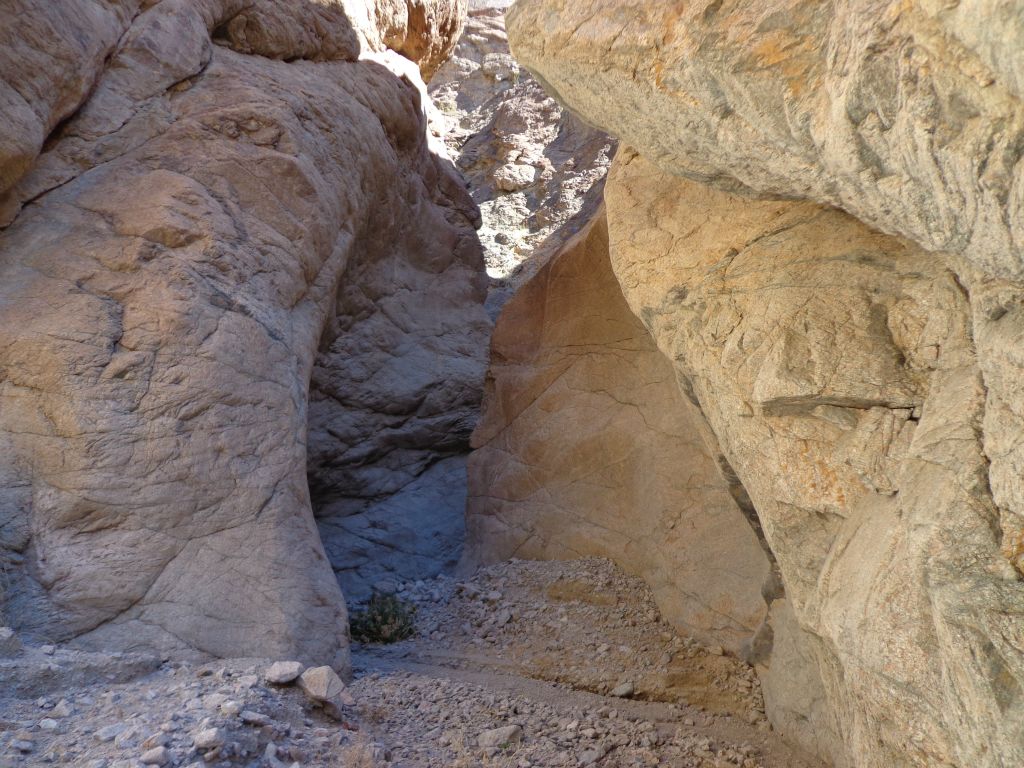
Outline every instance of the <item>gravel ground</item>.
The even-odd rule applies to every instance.
[[[762,702],[754,672],[740,661],[682,638],[662,623],[646,586],[602,559],[565,562],[511,562],[489,568],[462,582],[445,578],[405,585],[379,585],[416,607],[417,636],[390,646],[355,646],[355,678],[344,692],[347,702],[330,714],[293,683],[273,684],[266,679],[273,660],[235,660],[198,664],[170,663],[146,656],[92,654],[54,647],[6,648],[0,661],[0,767],[66,765],[87,768],[136,768],[150,764],[193,768],[357,768],[416,767],[675,766],[682,768],[814,768],[820,764],[793,751],[774,736],[762,714]]]

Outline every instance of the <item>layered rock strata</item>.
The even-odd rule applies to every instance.
[[[0,234],[0,556],[7,578],[4,613],[25,634],[114,649],[151,648],[178,655],[275,656],[347,665],[345,604],[317,532],[307,488],[307,448],[340,421],[373,432],[403,420],[412,434],[447,430],[450,422],[429,417],[461,402],[469,412],[486,325],[481,251],[473,229],[479,213],[426,129],[425,93],[416,64],[383,49],[398,33],[377,27],[374,7],[354,3],[189,1],[51,4],[25,2],[7,31],[44,59],[0,45],[5,99],[21,98],[32,112],[3,110],[4,135],[28,137],[2,152],[5,228]],[[448,389],[433,393],[436,371],[410,368],[407,378],[373,394],[374,382],[398,355],[414,361],[439,347],[449,355]],[[424,47],[425,62],[454,43],[453,23],[423,28],[410,10],[410,35],[440,33]],[[319,389],[332,386],[336,406],[309,406],[309,382],[315,370]],[[410,4],[447,19],[458,4]],[[376,460],[372,449],[352,464]]]

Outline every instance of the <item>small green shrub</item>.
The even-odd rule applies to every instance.
[[[350,616],[350,632],[353,639],[365,643],[395,643],[415,635],[415,621],[416,608],[412,603],[402,600],[393,595],[385,595],[375,592],[363,610],[353,611]]]

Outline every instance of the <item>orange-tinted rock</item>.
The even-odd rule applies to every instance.
[[[756,535],[721,473],[715,441],[699,412],[681,393],[671,366],[627,306],[609,263],[606,221],[603,212],[520,289],[505,306],[495,328],[483,415],[474,435],[475,452],[470,456],[467,564],[492,562],[511,557],[542,559],[602,555],[649,582],[666,619],[709,643],[719,643],[734,651],[748,650],[766,611],[761,587],[772,578],[770,566]]]

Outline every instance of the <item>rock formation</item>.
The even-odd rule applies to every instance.
[[[584,118],[633,145],[617,163],[606,192],[612,266],[627,301],[672,365],[683,389],[698,406],[754,507],[784,581],[785,597],[773,603],[769,620],[777,640],[762,672],[770,714],[780,729],[841,766],[1005,766],[1024,762],[1024,543],[1021,344],[1024,337],[1021,202],[1024,123],[1016,65],[1021,16],[1006,3],[786,2],[617,3],[612,0],[520,0],[508,17],[513,50],[541,81]]]
[[[487,327],[477,210],[426,129],[425,92],[416,64],[384,49],[386,43],[417,56],[427,73],[454,43],[461,3],[443,0],[367,7],[358,2],[191,0],[47,3],[21,0],[0,35],[2,85],[0,235],[0,563],[6,575],[4,614],[24,634],[109,649],[148,648],[174,654],[269,655],[347,665],[345,606],[312,516],[306,476],[309,442],[315,490],[369,495],[393,486],[391,456],[452,430],[472,412]],[[321,460],[328,435],[338,443],[342,466]],[[352,429],[376,438],[357,445]],[[383,27],[376,8],[390,8]],[[389,375],[402,358],[402,376]]]
[[[472,0],[464,34],[447,62],[437,72],[428,89],[446,125],[442,133],[482,212],[482,226],[479,231],[492,284],[487,309],[494,318],[503,303],[576,231],[592,218],[600,204],[602,184],[615,146],[611,137],[590,127],[562,107],[517,63],[509,52],[504,15],[510,0]]]
[[[516,293],[503,310],[493,336],[483,415],[472,440],[476,449],[470,459],[466,566],[510,558],[563,559],[593,555],[607,557],[648,581],[667,620],[706,642],[748,654],[767,610],[761,589],[772,590],[773,573],[758,538],[720,473],[714,441],[701,415],[680,392],[671,367],[627,305],[608,261],[608,226],[602,213]]]

